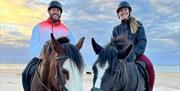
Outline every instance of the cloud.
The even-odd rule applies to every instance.
[[[175,55],[179,54],[180,42],[171,38],[151,38],[153,39],[148,39],[148,42],[147,49],[146,49],[148,53],[163,54],[169,54],[167,53],[172,54],[177,54]]]
[[[1,11],[0,16],[0,23],[1,21],[0,27],[1,35],[1,39],[0,41],[1,45],[9,45],[13,47],[18,47],[27,46],[29,45],[27,41],[29,40],[31,35],[32,29],[35,25],[36,24],[41,21],[46,19],[47,18],[47,14],[45,14],[47,10],[46,9],[48,8],[44,8],[46,4],[47,3],[41,2],[40,2],[37,0],[31,0],[29,3],[29,0],[25,1],[25,0],[18,1],[16,2],[13,0],[2,0],[1,3],[1,8],[0,6]]]
[[[149,1],[151,5],[154,9],[156,11],[162,14],[171,14],[176,12],[177,11],[176,8],[177,8],[176,5],[177,7],[180,3],[180,2],[177,1],[177,2],[173,0],[167,0],[169,1],[161,0],[149,0]]]
[[[0,25],[0,30],[1,28],[0,32],[1,30],[0,34],[1,38],[0,41],[1,45],[8,45],[13,47],[17,47],[15,48],[19,47],[28,46],[28,42],[27,41],[29,40],[29,36],[27,35],[23,32],[20,32],[22,31],[18,29],[22,29],[18,27],[20,26],[15,25],[1,24]]]
[[[155,39],[155,41],[157,41],[165,45],[170,46],[176,46],[177,45],[176,41],[172,40],[174,39],[163,38],[161,39]]]
[[[13,33],[12,35],[12,32],[2,32],[0,34],[1,38],[0,42],[2,47],[2,45],[8,45],[15,48],[25,47],[29,46],[27,45],[29,44],[27,39],[23,38],[25,36],[22,36],[22,34],[16,32],[16,34]],[[17,35],[21,35],[21,37],[19,36]]]
[[[180,32],[179,28],[180,30],[179,22],[170,21],[168,22],[164,22],[160,23],[156,22],[159,24],[155,25],[154,25],[152,21],[151,26],[148,27],[147,32],[148,37],[151,37],[149,38],[154,37],[159,38],[166,37],[175,36],[175,35],[180,33]]]
[[[98,43],[102,45],[102,46],[106,45],[109,41],[111,36],[113,27],[121,22],[118,20],[116,13],[116,9],[120,1],[118,0],[88,0],[90,1],[82,0],[58,0],[62,3],[64,11],[62,15],[62,21],[72,31],[75,36],[76,40],[77,40],[81,37],[85,36],[86,38],[83,47],[81,51],[85,54],[85,58],[91,63],[91,59],[87,57],[92,56],[92,58],[94,53],[91,45],[91,38],[94,37]],[[143,23],[147,36],[148,40],[147,51],[150,52],[150,55],[158,53],[162,54],[165,53],[177,53],[180,43],[180,38],[178,37],[180,33],[180,28],[179,23],[180,19],[179,17],[180,13],[178,12],[179,2],[172,0],[165,1],[161,0],[156,1],[154,0],[146,1],[148,0],[133,1],[135,0],[128,0],[133,8],[133,16],[136,16],[138,20],[139,20]],[[0,31],[1,41],[0,39],[1,46],[8,46],[2,48],[11,48],[14,53],[19,49],[24,48],[22,51],[27,49],[33,27],[38,23],[44,20],[48,17],[47,11],[48,3],[53,0],[22,0],[18,1],[10,0],[3,0],[0,7],[1,11],[0,18],[1,18]],[[8,56],[8,52],[7,53]]]

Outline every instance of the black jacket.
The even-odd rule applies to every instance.
[[[131,33],[129,21],[121,21],[121,24],[118,25],[114,27],[112,35],[114,35],[111,37],[116,37],[120,35],[127,35],[129,40],[131,40],[134,44],[134,48],[132,52],[128,58],[128,62],[133,61],[134,61],[136,57],[144,53],[146,46],[147,41],[144,28],[142,23],[138,21],[137,20],[138,25],[138,29],[136,33],[133,34]]]

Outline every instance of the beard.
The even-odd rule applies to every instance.
[[[55,14],[51,14],[50,16],[52,21],[54,22],[59,21],[61,16],[57,14],[53,13]]]

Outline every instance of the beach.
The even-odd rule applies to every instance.
[[[21,79],[21,73],[25,66],[26,65],[20,64],[0,64],[0,91],[23,91]],[[154,89],[153,91],[180,91],[180,72],[168,72],[162,71],[164,72],[158,71],[156,71],[156,77]],[[93,74],[85,74],[84,72],[83,79],[83,83],[84,91],[90,91],[90,89],[92,86],[92,84]]]

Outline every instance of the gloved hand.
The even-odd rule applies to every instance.
[[[131,62],[135,60],[137,56],[133,51],[128,57],[127,60],[127,62]]]

